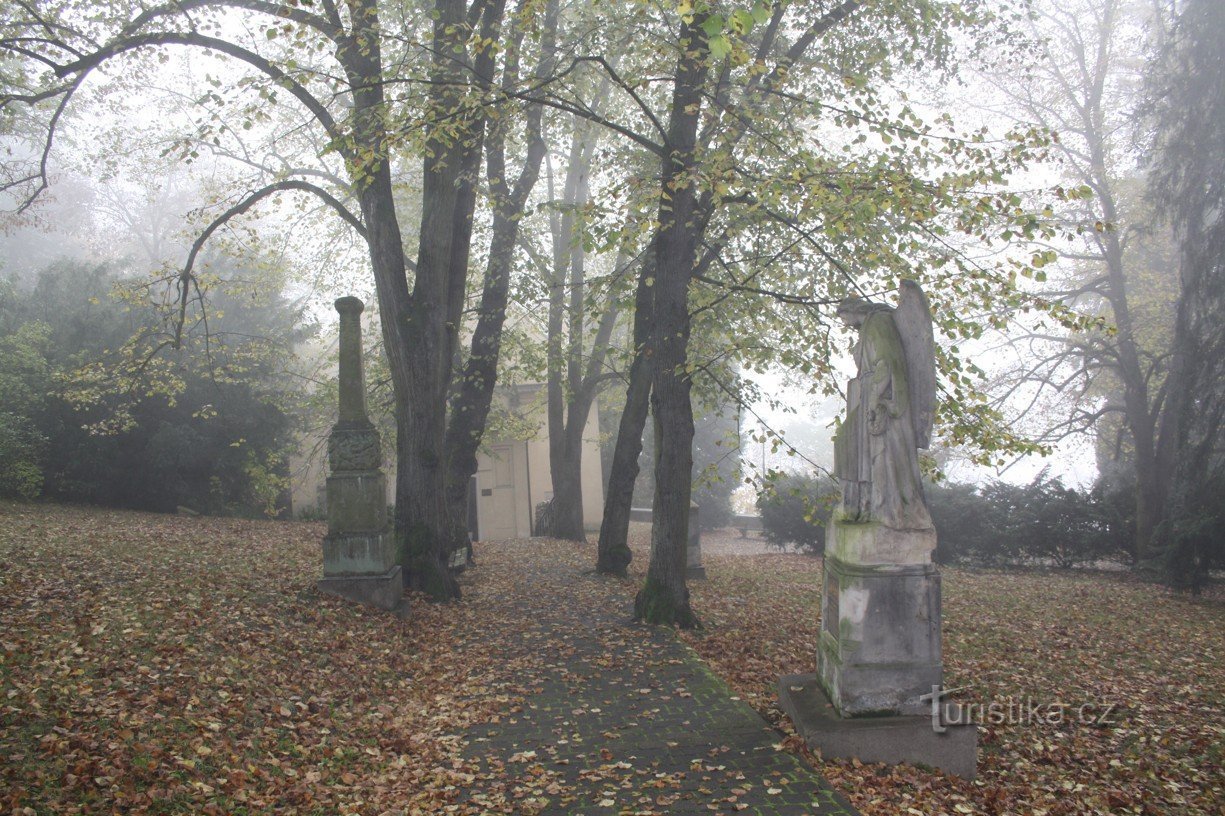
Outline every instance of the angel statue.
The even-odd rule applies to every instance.
[[[853,351],[858,374],[847,386],[847,415],[835,435],[835,472],[842,485],[842,520],[849,522],[878,522],[897,530],[926,530],[933,527],[922,489],[917,449],[929,446],[935,405],[934,341],[929,302],[917,283],[906,279],[901,285],[898,307],[894,308],[852,296],[843,300],[836,312],[845,324],[858,330],[858,340]]]

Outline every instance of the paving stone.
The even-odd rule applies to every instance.
[[[506,781],[507,789],[524,803],[523,812],[596,816],[611,814],[791,814],[811,816],[854,816],[855,812],[805,761],[781,748],[782,735],[729,689],[671,629],[638,625],[609,611],[578,604],[539,615],[517,646],[544,650],[557,659],[543,676],[524,679],[535,691],[527,696],[520,711],[507,712],[499,722],[475,726],[465,733],[467,757]],[[565,566],[534,565],[517,590],[528,594],[543,583],[595,580]],[[633,643],[631,652],[617,654],[617,644]]]

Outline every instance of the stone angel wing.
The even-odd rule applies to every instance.
[[[906,356],[911,417],[917,448],[925,449],[930,445],[936,402],[936,380],[933,324],[928,298],[916,282],[908,279],[901,282],[899,302],[893,315]]]

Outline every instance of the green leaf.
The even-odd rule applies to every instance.
[[[711,55],[716,59],[721,59],[727,56],[731,53],[731,46],[725,36],[721,34],[711,37],[708,41],[708,45]]]
[[[746,34],[754,27],[755,20],[751,12],[743,10],[737,10],[732,13],[730,23],[733,30],[741,35]]]

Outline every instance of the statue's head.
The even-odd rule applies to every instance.
[[[879,308],[879,304],[873,304],[856,295],[850,295],[842,300],[837,309],[837,315],[847,326],[856,327],[861,326],[868,315]]]

